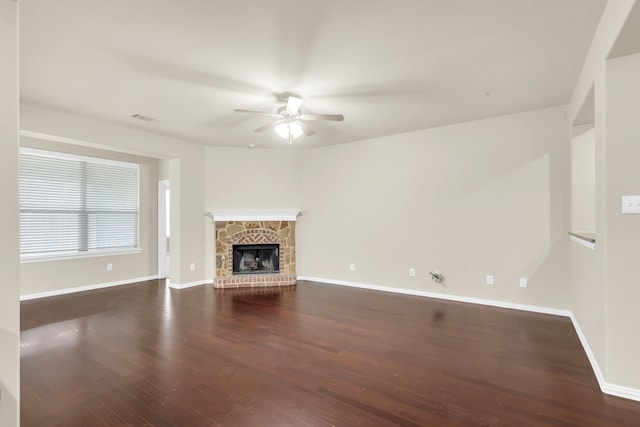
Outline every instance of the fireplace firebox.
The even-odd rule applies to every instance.
[[[279,244],[255,244],[251,245],[232,245],[233,254],[232,271],[234,275],[243,274],[252,274],[279,273]]]

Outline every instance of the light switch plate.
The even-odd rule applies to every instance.
[[[621,197],[621,214],[640,214],[640,195],[626,195]]]

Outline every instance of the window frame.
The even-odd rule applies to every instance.
[[[136,254],[143,252],[140,246],[140,164],[135,162],[129,162],[76,154],[29,147],[20,147],[19,155],[25,154],[67,160],[88,162],[96,164],[100,164],[127,167],[136,170],[136,183],[137,191],[136,210],[137,214],[136,233],[136,237],[137,247],[119,248],[97,249],[82,251],[78,250],[74,251],[66,251],[19,254],[20,258],[20,263],[26,263],[78,259],[106,256]]]

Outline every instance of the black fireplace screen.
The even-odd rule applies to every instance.
[[[233,274],[279,273],[279,244],[258,244],[256,245],[233,245]]]

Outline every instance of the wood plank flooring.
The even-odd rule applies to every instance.
[[[215,291],[210,285],[181,290],[168,290],[160,280],[21,303],[21,426],[331,426],[640,426],[640,403],[602,394],[574,330],[568,318],[305,282],[289,290]]]

